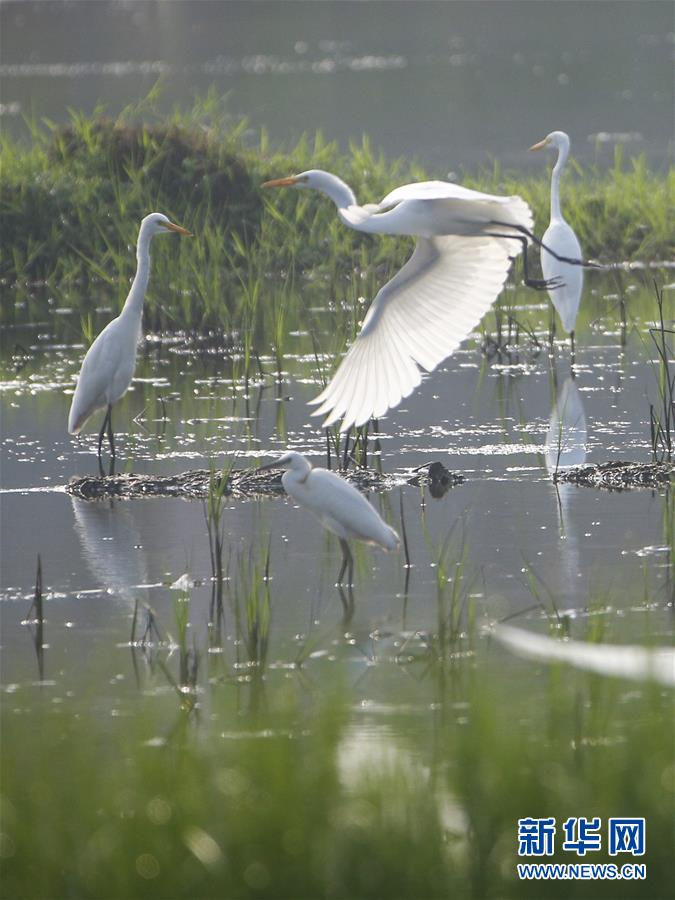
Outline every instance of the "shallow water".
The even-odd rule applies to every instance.
[[[370,463],[397,477],[396,488],[371,493],[371,500],[397,529],[403,509],[412,567],[406,570],[403,556],[359,546],[353,602],[333,585],[341,558],[337,541],[320,530],[308,514],[283,498],[226,499],[223,517],[225,564],[229,564],[223,633],[208,641],[212,588],[209,544],[203,502],[174,499],[87,502],[71,498],[63,489],[71,476],[96,472],[96,422],[79,441],[68,436],[64,424],[83,347],[67,339],[75,325],[46,311],[41,325],[9,328],[2,334],[2,670],[17,709],[29,709],[40,673],[28,625],[38,552],[42,561],[45,602],[43,678],[59,706],[71,697],[97,695],[93,708],[109,713],[137,691],[137,661],[128,646],[136,601],[152,606],[165,643],[176,635],[175,605],[189,596],[192,635],[210,670],[221,654],[207,652],[213,642],[246,673],[250,655],[236,621],[249,582],[259,582],[269,544],[271,619],[265,677],[281,679],[300,655],[312,676],[323,681],[339,661],[365,710],[422,709],[431,701],[428,683],[407,677],[399,655],[422,656],[449,605],[453,578],[462,557],[458,651],[466,652],[471,619],[482,652],[508,659],[508,651],[480,637],[482,626],[507,618],[526,628],[540,629],[548,617],[566,622],[572,635],[583,639],[593,616],[604,616],[610,642],[666,644],[672,636],[672,563],[667,526],[673,515],[668,494],[644,489],[614,493],[552,483],[549,472],[557,464],[650,458],[648,410],[657,397],[648,330],[655,307],[648,277],[641,274],[626,282],[627,336],[622,345],[618,304],[600,275],[589,279],[580,317],[574,379],[566,340],[547,347],[548,307],[538,296],[520,288],[510,299],[516,317],[537,332],[541,347],[522,337],[510,354],[486,358],[478,335],[425,380],[418,392],[380,421],[379,453],[372,442]],[[115,409],[119,470],[165,473],[222,465],[236,453],[236,466],[253,465],[292,445],[325,465],[326,443],[304,403],[316,392],[310,339],[292,322],[282,384],[276,382],[273,360],[260,347],[263,375],[244,398],[241,382],[229,380],[227,351],[199,352],[182,336],[149,336],[143,347],[133,388]],[[427,487],[407,483],[416,468],[437,460],[466,480],[435,500]],[[326,309],[316,317],[329,336],[333,314]],[[507,662],[514,679],[529,664]],[[372,670],[379,661],[390,675],[378,677]]]
[[[672,153],[673,101],[671,70],[674,35],[671,4],[663,2],[543,3],[516,2],[388,3],[179,2],[163,3],[123,3],[101,0],[88,3],[4,3],[0,8],[3,127],[21,132],[23,116],[64,121],[69,107],[91,111],[99,102],[113,115],[148,92],[161,78],[167,110],[176,102],[187,103],[214,84],[219,94],[227,94],[232,115],[248,117],[254,128],[266,127],[274,141],[296,141],[303,132],[314,133],[318,128],[345,148],[365,134],[390,157],[415,155],[438,175],[491,163],[495,158],[507,167],[540,169],[542,161],[524,151],[555,127],[569,131],[577,160],[611,162],[614,145],[625,142],[630,153],[644,152],[652,164],[664,164]]]

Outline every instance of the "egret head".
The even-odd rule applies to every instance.
[[[350,187],[338,177],[328,172],[317,169],[312,169],[293,176],[268,181],[262,184],[263,188],[288,186],[313,189],[329,197],[340,210],[356,203],[356,199]]]
[[[326,190],[326,185],[335,180],[335,176],[322,170],[312,169],[299,174],[282,178],[271,180],[263,183],[261,187],[266,188],[290,186],[300,188],[310,188],[318,190]]]
[[[275,468],[300,472],[309,471],[311,466],[307,459],[301,453],[294,451],[287,451],[280,457],[272,462],[259,467],[259,471]]]
[[[553,131],[547,135],[544,139],[535,144],[528,149],[531,151],[537,151],[549,148],[559,150],[568,150],[570,145],[570,140],[567,134],[561,131]]]
[[[186,229],[170,221],[168,217],[160,213],[154,212],[144,217],[141,223],[141,230],[150,237],[160,233],[175,232],[189,237],[193,234]]]

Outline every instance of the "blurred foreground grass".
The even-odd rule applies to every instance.
[[[411,242],[356,233],[339,224],[332,203],[314,192],[282,191],[260,192],[262,181],[314,167],[332,170],[352,185],[361,203],[377,200],[395,185],[428,177],[445,178],[447,172],[426,172],[412,160],[389,160],[364,138],[345,154],[318,134],[286,149],[272,149],[265,134],[251,134],[245,122],[233,123],[216,93],[209,93],[190,110],[159,117],[153,94],[112,121],[98,109],[91,118],[73,111],[69,125],[35,124],[30,147],[3,136],[0,206],[4,245],[0,273],[4,288],[46,281],[55,291],[56,306],[69,302],[62,293],[74,285],[90,285],[95,300],[97,285],[111,285],[122,304],[134,266],[133,251],[140,219],[151,210],[160,210],[195,232],[194,241],[156,241],[152,251],[156,259],[146,310],[149,327],[246,329],[262,285],[284,292],[302,272],[321,279],[325,295],[352,301],[358,292],[372,298],[376,287],[408,256]],[[651,172],[643,158],[624,159],[619,147],[613,168],[604,171],[572,165],[564,184],[564,213],[579,235],[585,254],[606,261],[671,259],[673,255],[672,212],[675,171]],[[543,233],[548,222],[550,164],[543,164],[537,177],[516,177],[502,171],[497,161],[492,170],[460,178],[467,186],[500,193],[519,193],[533,205],[537,233]],[[369,271],[368,281],[352,286],[354,272]]]
[[[412,715],[402,709],[368,722],[345,686],[347,672],[333,666],[332,688],[310,691],[299,670],[277,683],[243,682],[237,688],[209,679],[196,710],[179,710],[172,692],[153,686],[106,713],[94,697],[52,704],[50,692],[34,688],[30,710],[11,711],[22,695],[5,696],[2,729],[2,896],[17,898],[338,898],[641,897],[653,899],[671,897],[674,788],[672,691],[514,661],[492,647],[477,664],[469,658],[433,662],[427,683],[434,701]],[[647,865],[647,881],[573,881],[519,882],[516,878],[518,818],[555,816],[559,827],[554,862],[641,862]],[[646,856],[607,857],[606,821],[609,816],[646,816]],[[569,816],[602,817],[603,850],[582,858],[560,851],[563,821]]]

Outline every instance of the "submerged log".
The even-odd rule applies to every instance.
[[[613,461],[594,465],[584,465],[558,471],[552,478],[556,482],[619,490],[637,487],[662,488],[675,483],[675,464],[667,463],[651,463],[647,464],[623,461]]]
[[[204,469],[169,475],[162,475],[127,473],[118,475],[73,477],[66,487],[67,492],[81,499],[90,500],[109,498],[178,497],[185,499],[206,499],[212,484],[227,495],[250,497],[284,493],[281,480],[282,470],[234,469],[229,474],[215,473]],[[386,489],[402,482],[394,476],[389,476],[370,469],[356,469],[338,473],[344,478],[362,489],[375,488]]]
[[[66,488],[67,492],[81,499],[92,500],[111,498],[130,499],[149,497],[177,497],[185,499],[206,499],[212,484],[226,495],[243,497],[266,496],[284,493],[281,478],[282,470],[262,470],[252,468],[220,473],[204,469],[169,475],[162,475],[127,473],[107,476],[88,475],[72,478]],[[440,463],[432,463],[425,474],[420,473],[414,476],[385,474],[369,468],[359,468],[337,471],[341,477],[363,490],[373,489],[386,490],[405,483],[418,484],[426,481],[433,497],[440,497],[451,487],[463,481],[462,476],[450,472]]]

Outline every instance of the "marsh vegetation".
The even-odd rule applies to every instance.
[[[211,95],[189,112],[156,119],[149,102],[112,119],[74,114],[69,125],[35,129],[31,148],[3,138],[2,226],[11,252],[2,257],[3,577],[2,863],[4,891],[16,897],[540,897],[540,885],[517,881],[517,820],[523,816],[644,816],[647,820],[647,881],[549,883],[549,896],[666,898],[672,885],[673,689],[518,658],[491,638],[496,621],[579,642],[660,647],[672,643],[674,529],[672,488],[603,494],[550,479],[566,461],[667,457],[672,426],[672,266],[653,266],[673,258],[668,218],[674,178],[618,153],[610,169],[577,168],[565,188],[565,210],[589,256],[641,265],[589,274],[580,314],[574,378],[565,340],[554,340],[549,303],[512,280],[481,328],[404,403],[366,433],[344,437],[315,428],[304,403],[326,382],[376,290],[409,252],[405,242],[361,236],[340,226],[329,204],[312,194],[261,197],[260,182],[314,165],[341,172],[365,201],[402,182],[435,174],[410,161],[388,161],[365,140],[346,156],[316,135],[282,152],[229,118]],[[121,471],[170,475],[200,466],[206,473],[207,498],[84,502],[63,492],[69,477],[95,471],[95,431],[70,440],[64,422],[81,353],[126,296],[138,220],[158,208],[195,232],[194,240],[155,248],[143,343],[133,387],[119,405]],[[334,587],[340,547],[280,496],[233,497],[223,490],[232,468],[252,464],[295,445],[316,461],[370,466],[387,476],[369,486],[371,502],[405,538],[405,549],[390,558],[359,547],[352,591]],[[529,199],[540,222],[547,220],[548,177],[511,176],[496,166],[465,183]],[[461,475],[436,492],[415,473],[435,460]]]

